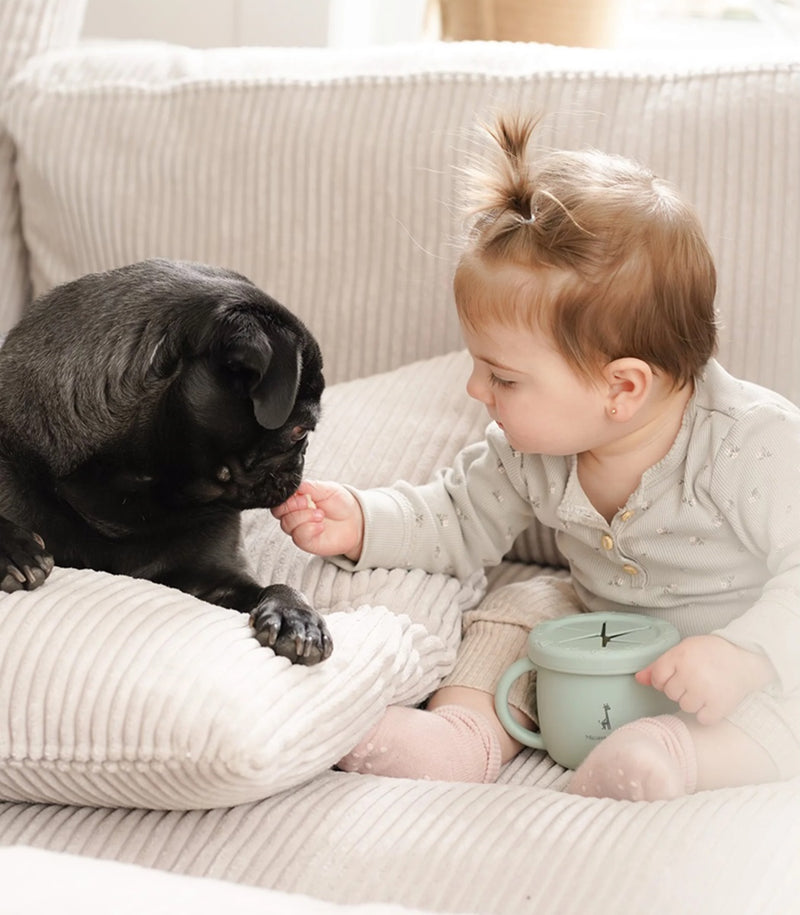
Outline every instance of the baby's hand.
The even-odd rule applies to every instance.
[[[337,483],[306,481],[301,484],[296,493],[283,503],[273,508],[272,513],[280,522],[282,530],[289,535],[297,546],[308,552],[323,556],[344,555],[354,561],[358,559],[362,550],[364,521],[360,504],[350,491]]]
[[[657,688],[678,704],[683,711],[695,715],[699,724],[715,724],[730,714],[748,694],[765,686],[776,678],[776,672],[771,662],[764,655],[744,649],[717,635],[700,635],[686,638],[662,655],[646,668],[636,674],[637,682]]]

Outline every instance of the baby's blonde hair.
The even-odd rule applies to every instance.
[[[717,272],[697,214],[668,183],[630,159],[593,150],[543,152],[531,160],[527,150],[537,119],[503,114],[487,132],[495,148],[483,165],[472,172],[471,228],[455,274],[454,289],[460,320],[469,328],[478,330],[490,322],[543,328],[570,365],[591,378],[610,360],[630,356],[640,358],[681,386],[695,378],[716,350],[717,334],[714,311]],[[506,265],[516,268],[508,273],[516,279],[499,297],[487,269]]]

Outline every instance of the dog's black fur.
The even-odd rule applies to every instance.
[[[9,591],[39,587],[55,563],[120,573],[164,583],[219,605],[249,613],[259,641],[293,661],[313,665],[329,655],[333,646],[324,622],[299,592],[280,584],[261,586],[246,572],[240,549],[240,516],[242,509],[276,506],[295,491],[301,479],[308,434],[317,424],[323,383],[321,350],[309,332],[294,315],[239,274],[203,265],[163,260],[150,260],[65,283],[38,299],[0,347],[0,590]]]

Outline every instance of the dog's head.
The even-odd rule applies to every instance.
[[[10,334],[0,353],[0,443],[19,471],[20,487],[48,486],[99,529],[111,533],[143,528],[187,507],[225,505],[235,509],[274,506],[289,496],[300,483],[308,434],[317,424],[324,385],[321,353],[314,338],[298,318],[240,274],[206,265],[155,259],[81,277],[41,295]],[[35,468],[35,483],[24,475]]]
[[[192,320],[181,330],[167,329],[152,354],[149,372],[172,380],[161,397],[157,413],[148,419],[151,446],[157,454],[163,498],[171,504],[217,502],[239,509],[276,506],[293,493],[301,481],[309,432],[315,428],[320,414],[320,400],[324,385],[321,354],[315,339],[295,315],[238,274],[191,266],[216,288],[216,301],[203,321]]]

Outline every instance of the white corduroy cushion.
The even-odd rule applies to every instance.
[[[452,645],[408,618],[380,606],[330,613],[328,619],[336,649],[328,661],[311,669],[294,665],[257,645],[244,615],[205,604],[186,595],[142,581],[93,572],[58,569],[40,591],[3,596],[0,600],[0,708],[7,724],[0,732],[0,796],[5,799],[88,805],[180,809],[226,806],[258,799],[307,780],[341,759],[390,702],[419,699],[432,689],[452,658]],[[416,587],[405,591],[455,634],[459,590],[451,581],[416,574]]]
[[[0,716],[8,725],[0,730],[0,797],[13,800],[174,809],[225,806],[258,799],[299,784],[333,765],[368,731],[388,704],[420,702],[452,667],[459,638],[461,611],[479,599],[484,578],[465,583],[415,570],[376,570],[352,574],[298,552],[267,511],[250,511],[245,516],[245,542],[259,581],[286,581],[301,588],[327,615],[335,646],[331,658],[312,669],[293,665],[254,642],[246,617],[152,583],[97,572],[56,569],[46,584],[34,592],[0,595]],[[390,483],[400,475],[416,483],[427,479],[464,444],[480,436],[485,420],[481,406],[470,402],[462,389],[469,357],[456,353],[331,388],[325,394],[323,421],[311,442],[309,473],[363,485]]]
[[[86,0],[17,0],[0,4],[0,97],[8,82],[30,57],[46,49],[73,43],[80,34]],[[27,268],[27,256],[21,230],[13,145],[0,117],[0,278],[0,336],[15,323],[30,298],[31,289]]]
[[[475,149],[468,130],[500,105],[545,111],[541,142],[565,147],[593,146],[639,159],[676,184],[698,208],[720,268],[721,361],[733,372],[800,400],[800,362],[794,353],[800,325],[796,290],[800,287],[800,180],[800,63],[769,61],[741,51],[699,61],[539,45],[454,42],[347,52],[328,49],[192,49],[146,44],[72,49],[35,60],[14,85],[6,116],[19,151],[18,170],[33,284],[37,292],[83,273],[157,255],[204,260],[239,269],[298,313],[320,337],[330,382],[368,374],[453,349],[461,342],[450,289],[458,232],[459,167]]]

